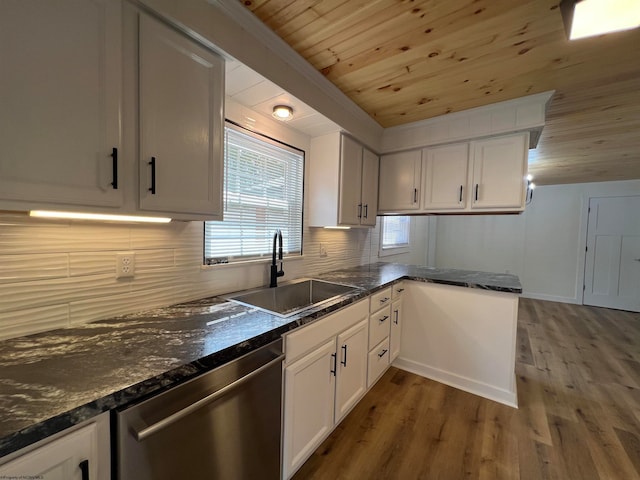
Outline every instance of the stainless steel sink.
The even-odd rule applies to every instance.
[[[257,308],[281,317],[288,317],[310,308],[357,291],[357,287],[313,279],[301,279],[282,284],[274,288],[264,288],[245,293],[227,296],[227,299],[241,304]]]

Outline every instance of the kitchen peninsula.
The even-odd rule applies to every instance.
[[[367,297],[401,280],[408,288],[404,313],[405,317],[400,354],[397,365],[480,394],[504,390],[503,403],[516,404],[515,390],[509,391],[508,379],[513,381],[517,296],[523,290],[515,275],[454,270],[395,264],[377,263],[318,275],[322,279],[359,287],[356,292],[288,318],[282,318],[217,297],[213,297],[163,308],[0,342],[0,384],[3,394],[0,410],[0,456],[4,456],[103,413],[165,390],[243,355],[319,318]],[[455,384],[469,373],[461,357],[444,359],[440,363],[429,364],[433,359],[424,353],[439,347],[436,342],[452,334],[451,343],[440,347],[449,349],[449,358],[459,346],[466,349],[464,357],[472,362],[478,375],[501,376],[493,387],[483,376],[474,384]],[[441,299],[448,301],[455,298],[453,315],[468,315],[478,305],[482,305],[478,318],[457,318],[454,330],[447,330],[445,323],[453,317],[442,309]],[[484,367],[474,355],[488,355],[489,361]],[[470,332],[463,326],[478,322]],[[493,342],[489,345],[480,345],[487,337]],[[473,386],[489,386],[484,392]],[[512,339],[507,346],[504,339]]]

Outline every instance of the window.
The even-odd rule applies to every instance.
[[[394,255],[408,252],[410,245],[410,216],[382,216],[381,221],[380,247],[379,256]]]
[[[224,221],[205,221],[205,264],[213,264],[267,257],[271,255],[273,236],[277,229],[281,229],[283,236],[283,250],[286,255],[302,255],[302,232],[304,152],[228,123],[225,129]]]

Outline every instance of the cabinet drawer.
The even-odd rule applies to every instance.
[[[285,363],[289,364],[302,355],[334,336],[354,325],[368,316],[368,305],[366,299],[354,304],[346,307],[324,317],[285,336],[285,348],[286,358]]]
[[[375,293],[370,296],[370,312],[376,312],[387,304],[390,304],[391,297],[392,293],[391,291],[391,287],[387,288]]]
[[[367,387],[370,387],[379,378],[389,365],[389,339],[388,337],[375,347],[375,348],[369,352],[368,365]]]
[[[390,332],[391,314],[391,305],[387,305],[387,306],[369,316],[369,343],[368,348],[370,349],[380,343],[384,338],[389,336]]]
[[[404,282],[400,282],[395,284],[392,286],[392,299],[395,300],[399,299],[402,297],[403,293],[405,290],[405,286]]]

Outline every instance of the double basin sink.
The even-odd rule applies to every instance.
[[[228,300],[262,310],[277,316],[285,318],[360,290],[356,287],[314,279],[301,279],[285,283],[275,288],[263,288],[244,293],[227,296]]]

